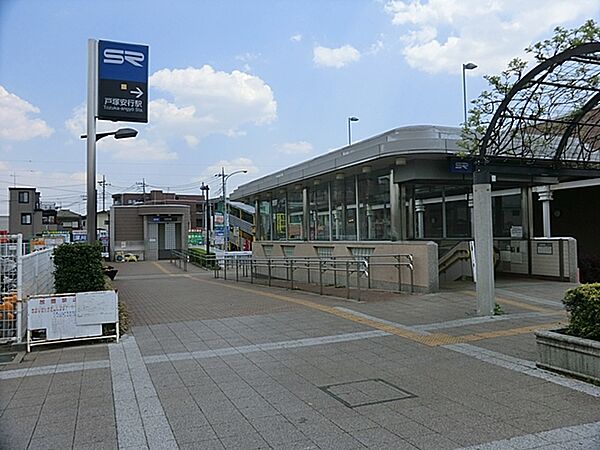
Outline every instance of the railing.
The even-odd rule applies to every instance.
[[[29,296],[40,294],[52,294],[54,290],[54,278],[53,274],[54,266],[52,259],[52,249],[41,250],[26,255],[23,249],[22,235],[0,235],[0,343],[13,341],[21,342],[26,326],[27,317],[23,305]]]
[[[217,278],[218,271],[220,270],[219,263],[215,254],[202,254],[186,250],[171,250],[171,254],[169,259],[171,263],[177,266],[187,272],[188,270],[188,264],[192,264],[196,266],[215,271],[215,278]]]
[[[300,283],[305,282],[309,285],[318,284],[319,288],[319,294],[323,295],[325,286],[330,285],[337,287],[342,286],[346,288],[346,297],[350,299],[350,293],[352,288],[356,289],[360,300],[361,290],[373,288],[373,279],[372,274],[375,268],[395,268],[397,292],[403,292],[403,272],[407,271],[410,279],[410,292],[414,293],[414,266],[412,254],[397,254],[393,255],[330,257],[266,257],[260,258],[243,255],[227,255],[223,260],[222,265],[223,277],[226,281],[229,273],[235,273],[235,281],[248,280],[251,284],[263,279],[270,287],[274,280],[285,282],[290,289],[297,289]],[[215,275],[219,277],[221,272],[217,271]]]

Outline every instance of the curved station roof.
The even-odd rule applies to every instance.
[[[350,175],[357,173],[367,164],[372,165],[374,169],[380,168],[392,165],[404,165],[408,160],[416,158],[425,159],[436,159],[457,154],[462,149],[458,147],[457,143],[460,138],[460,128],[429,125],[416,125],[397,128],[357,143],[335,150],[240,186],[231,195],[232,200],[237,200],[250,197],[259,193],[322,176],[339,174]]]

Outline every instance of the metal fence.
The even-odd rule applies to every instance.
[[[0,343],[16,340],[17,336],[17,318],[19,314],[20,305],[18,299],[20,298],[19,285],[19,277],[18,262],[23,252],[22,235],[2,235],[0,245]]]
[[[188,263],[213,270],[215,278],[233,279],[253,283],[265,283],[271,287],[274,282],[292,289],[301,289],[305,287],[318,286],[319,293],[323,295],[327,287],[345,288],[347,298],[351,297],[351,290],[355,290],[360,300],[362,290],[380,287],[382,271],[386,271],[387,287],[394,286],[394,291],[401,292],[409,289],[412,294],[414,290],[414,260],[412,254],[401,254],[335,257],[331,256],[295,257],[267,257],[259,258],[245,252],[225,254],[219,260],[213,255],[195,255],[188,252],[173,252],[171,261],[186,271]],[[374,278],[373,274],[378,270],[380,276]]]
[[[54,292],[54,267],[52,259],[52,249],[41,250],[26,255],[21,235],[1,236],[0,245],[0,344],[13,341],[21,342],[26,326],[26,315],[24,305],[27,298],[32,295],[45,294],[50,294]]]

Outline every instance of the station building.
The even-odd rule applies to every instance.
[[[414,256],[415,283],[418,291],[435,291],[441,282],[472,275],[468,241],[472,240],[472,161],[460,157],[464,150],[458,145],[461,128],[424,125],[401,127],[322,155],[240,186],[231,195],[231,199],[255,205],[255,241],[253,252],[255,256],[291,258],[297,256],[334,257],[391,255],[408,253]],[[600,193],[600,179],[572,181],[549,176],[536,176],[525,182],[519,177],[499,173],[493,184],[493,222],[496,271],[500,272],[575,281],[577,277],[577,254],[592,254],[600,252],[600,241],[594,235],[600,224],[600,208],[596,207]],[[382,275],[380,281],[383,286],[389,276]]]

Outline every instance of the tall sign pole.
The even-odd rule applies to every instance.
[[[89,39],[88,44],[87,111],[87,214],[86,216],[87,242],[92,243],[96,241],[96,140],[96,125],[97,103],[97,80],[98,44],[95,39]]]
[[[89,39],[88,44],[88,80],[87,103],[87,242],[92,243],[97,240],[96,227],[97,200],[96,192],[96,119],[117,121],[148,123],[148,96],[147,92],[148,74],[148,46],[144,45]]]

